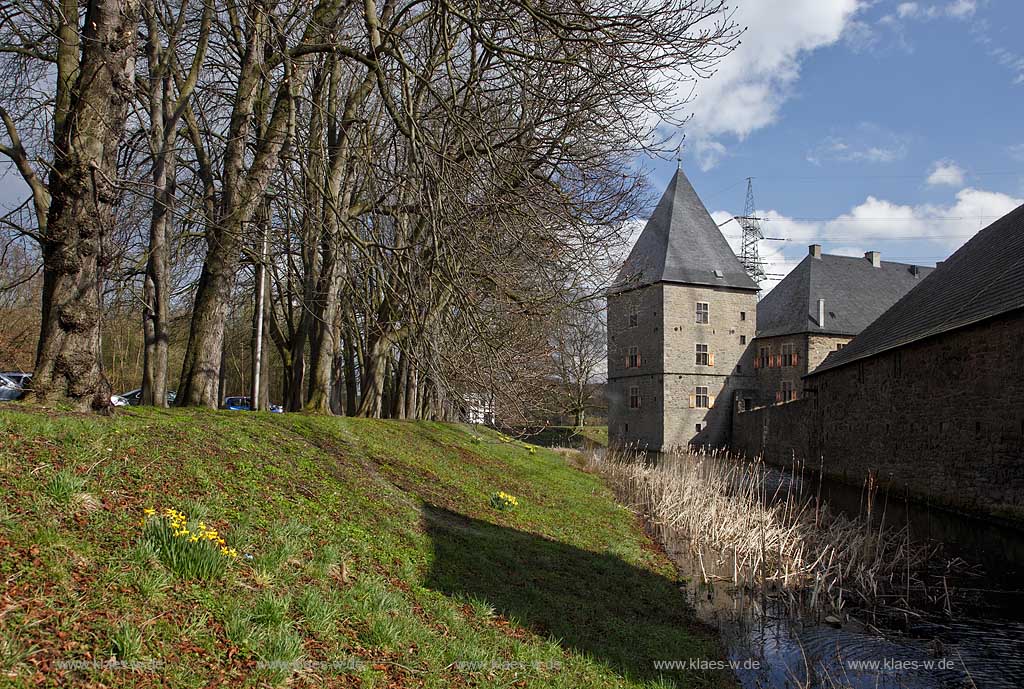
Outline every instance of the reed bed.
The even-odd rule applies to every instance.
[[[942,563],[937,546],[911,542],[908,528],[882,528],[883,518],[872,519],[872,511],[885,508],[875,504],[877,489],[866,484],[864,513],[855,517],[829,512],[816,492],[791,488],[807,485],[795,471],[781,477],[759,461],[743,461],[721,453],[675,452],[652,463],[642,455],[610,452],[602,458],[591,455],[588,468],[604,476],[624,503],[645,517],[663,541],[684,541],[695,556],[706,582],[716,578],[779,592],[811,608],[839,611],[848,606],[875,608],[879,605],[909,613],[916,607],[940,605],[948,609],[950,589],[936,568],[949,570],[949,563]]]

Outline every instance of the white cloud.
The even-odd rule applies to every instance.
[[[890,163],[905,158],[907,153],[907,137],[889,131],[877,125],[865,122],[858,125],[843,136],[832,135],[824,138],[817,146],[807,152],[806,157],[807,161],[817,165],[828,162]]]
[[[959,190],[949,203],[912,205],[898,203],[872,196],[835,218],[816,220],[793,218],[774,210],[759,210],[757,214],[765,219],[762,226],[766,237],[785,238],[785,242],[762,242],[760,250],[768,265],[767,272],[780,276],[787,274],[805,256],[809,243],[822,243],[827,253],[843,255],[862,255],[866,250],[879,249],[885,261],[887,250],[899,245],[900,259],[912,257],[947,257],[978,231],[1023,203],[1024,199],[1012,197],[1006,194],[971,188]],[[739,243],[739,231],[735,225],[723,227],[735,250]],[[773,277],[761,285],[770,290],[782,277]],[[729,217],[728,213],[720,211],[711,214],[719,222]]]
[[[721,159],[727,155],[727,148],[720,142],[709,139],[697,139],[695,146],[695,150],[699,166],[704,171],[711,170]]]
[[[742,0],[736,8],[734,19],[739,25],[751,27],[736,50],[725,57],[712,77],[697,84],[696,99],[689,105],[693,116],[689,129],[699,145],[701,141],[716,142],[718,146],[703,149],[716,154],[706,159],[711,166],[724,152],[720,138],[726,136],[741,139],[775,121],[783,104],[789,97],[800,74],[801,62],[810,51],[837,43],[853,22],[856,11],[869,4],[864,0],[791,0],[781,3],[776,0]]]
[[[955,0],[951,2],[933,4],[926,6],[918,2],[902,2],[896,7],[895,17],[899,19],[931,19],[944,18],[963,19],[973,16],[977,8],[976,0]],[[883,18],[883,22],[892,24],[892,15]]]
[[[927,179],[927,184],[933,186],[944,186],[963,187],[964,181],[964,170],[954,162],[949,160],[943,160],[935,163]]]

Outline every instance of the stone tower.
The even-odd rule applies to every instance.
[[[611,442],[654,452],[688,445],[720,447],[729,441],[734,392],[754,388],[752,343],[756,326],[757,286],[748,275],[680,168],[675,174],[638,239],[608,296],[608,369],[609,435]]]

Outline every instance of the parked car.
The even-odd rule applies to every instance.
[[[247,396],[233,396],[225,398],[222,407],[228,410],[241,411],[251,411],[251,399]]]
[[[225,398],[222,407],[227,410],[244,411],[252,411],[251,398],[247,396],[233,396]],[[283,413],[283,406],[275,404],[269,404],[269,411],[272,413]]]
[[[140,406],[142,399],[142,390],[140,388],[117,395],[111,395],[111,402],[113,406]],[[168,391],[166,395],[168,405],[173,405],[176,398],[176,391]]]
[[[21,398],[24,394],[33,374],[18,372],[5,372],[0,374],[0,400],[16,400]]]

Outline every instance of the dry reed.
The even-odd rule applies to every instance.
[[[883,528],[884,518],[872,519],[876,489],[872,482],[867,487],[867,513],[856,517],[830,513],[817,496],[783,488],[783,484],[804,485],[794,471],[781,477],[759,461],[744,461],[719,453],[676,452],[652,462],[639,455],[609,453],[602,458],[592,455],[587,466],[605,477],[623,502],[644,516],[662,540],[685,541],[696,556],[706,581],[705,564],[738,584],[781,591],[810,608],[841,611],[848,602],[857,607],[885,606],[909,614],[915,606],[928,603],[949,606],[949,592],[942,586],[928,586],[929,566],[936,563],[937,547],[911,542],[908,528]]]

